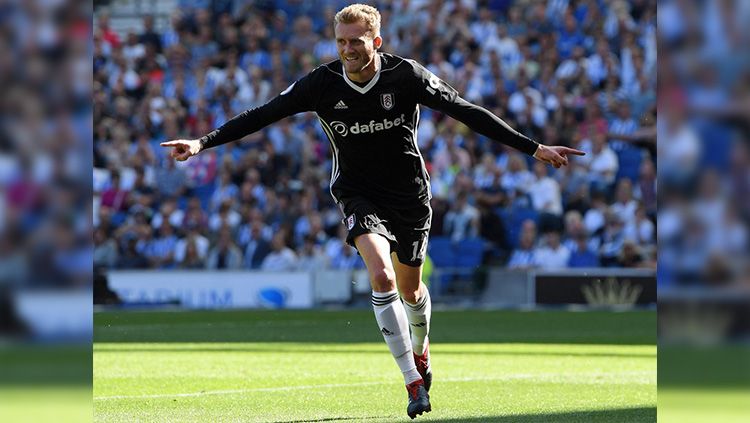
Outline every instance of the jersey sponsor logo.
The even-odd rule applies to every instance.
[[[349,134],[358,134],[373,133],[389,129],[400,126],[405,122],[405,115],[401,113],[401,116],[393,120],[385,118],[380,123],[373,120],[366,124],[362,124],[357,122],[350,126],[348,126],[344,123],[340,121],[333,121],[329,124],[337,133],[343,137],[345,137]]]
[[[381,104],[385,110],[389,110],[393,108],[394,104],[394,94],[392,93],[384,93],[380,95],[380,98]]]
[[[342,101],[344,100],[339,100],[339,102],[335,105],[334,109],[348,109],[348,106]]]

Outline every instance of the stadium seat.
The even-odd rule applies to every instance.
[[[617,180],[624,178],[630,179],[632,181],[637,181],[639,177],[640,168],[643,155],[643,151],[637,147],[629,146],[615,153],[618,155],[619,167],[616,177]]]
[[[456,266],[456,257],[454,252],[453,245],[449,237],[432,237],[428,243],[428,253],[432,260],[435,267],[452,267]]]
[[[484,251],[484,242],[482,238],[469,238],[459,241],[455,246],[455,263],[456,267],[476,267],[481,265]]]

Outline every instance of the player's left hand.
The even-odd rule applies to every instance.
[[[540,144],[533,157],[538,160],[550,164],[556,168],[560,168],[562,166],[568,165],[568,156],[569,154],[581,156],[585,155],[585,152],[575,149],[563,146],[547,146]]]

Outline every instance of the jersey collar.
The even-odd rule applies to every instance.
[[[377,53],[376,56],[380,63],[378,69],[372,79],[363,87],[361,87],[350,80],[348,77],[345,68],[342,62],[342,75],[346,83],[353,89],[361,94],[365,94],[378,82],[380,74],[382,69],[383,63],[379,53]]]

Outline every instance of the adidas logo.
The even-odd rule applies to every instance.
[[[393,332],[390,331],[386,328],[382,328],[381,331],[384,335],[393,335]]]
[[[426,326],[426,322],[421,322],[419,323],[411,324],[411,326],[416,327],[424,327]]]
[[[342,101],[344,100],[340,100],[335,106],[334,108],[337,109],[348,109],[348,106]]]

